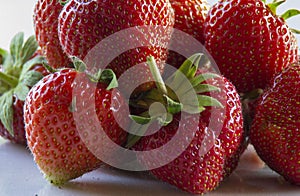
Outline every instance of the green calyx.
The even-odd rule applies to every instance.
[[[1,63],[0,78],[0,109],[1,107],[0,118],[1,122],[8,131],[12,136],[14,135],[13,126],[13,97],[16,96],[18,100],[24,101],[31,87],[43,77],[41,73],[31,70],[32,67],[38,64],[41,64],[46,60],[40,56],[32,57],[37,50],[38,44],[34,36],[30,36],[25,42],[24,39],[24,33],[20,32],[14,36],[11,42],[9,51],[0,48]]]
[[[281,5],[287,1],[285,0],[273,0],[273,2],[267,4],[267,5],[271,11],[274,15],[277,15],[277,8]],[[286,11],[283,14],[279,15],[280,17],[286,21],[287,20],[295,16],[300,14],[300,10],[294,9],[290,9]],[[290,30],[294,33],[296,34],[300,34],[300,31],[296,29],[291,28]],[[263,0],[264,3],[266,3],[266,0]]]
[[[69,1],[70,0],[59,0],[59,2],[62,6],[66,5]]]
[[[277,8],[287,0],[274,0],[274,1],[268,4],[267,5],[274,15],[277,15]],[[262,2],[266,3],[266,1],[265,0]]]
[[[197,74],[198,69],[202,54],[198,53],[198,54],[193,55],[186,60],[179,69],[164,82],[159,73],[160,72],[156,72],[158,76],[153,77],[156,79],[157,88],[152,90],[145,97],[146,103],[149,98],[151,100],[148,105],[154,102],[161,102],[165,106],[167,111],[173,115],[178,113],[182,111],[193,114],[196,113],[201,113],[208,106],[215,106],[222,107],[222,104],[218,100],[203,94],[213,91],[219,91],[220,89],[212,85],[203,83],[207,80],[214,78],[219,77],[219,75],[212,73],[203,73]],[[147,62],[151,68],[157,65],[153,64],[153,60]],[[165,86],[162,89],[161,86]],[[160,78],[158,80],[155,78]]]
[[[129,135],[126,147],[130,148],[142,137],[150,124],[156,121],[162,126],[166,126],[173,121],[173,115],[183,112],[194,114],[198,114],[204,111],[209,106],[223,107],[223,105],[216,99],[206,94],[213,91],[221,91],[218,87],[205,83],[209,79],[221,77],[216,74],[207,72],[203,73],[198,72],[199,65],[203,54],[197,53],[188,58],[177,71],[176,71],[168,78],[164,81],[157,68],[155,60],[152,56],[148,57],[147,60],[151,72],[156,83],[156,87],[148,92],[133,103],[133,107],[141,108],[146,111],[138,115],[132,115],[130,116],[133,121],[132,125],[130,129],[134,134]]]
[[[74,65],[76,71],[80,72],[84,72],[88,74],[89,77],[92,82],[101,82],[107,84],[107,86],[106,90],[110,90],[118,87],[118,83],[117,78],[113,70],[109,69],[97,70],[99,71],[94,74],[91,74],[87,73],[87,68],[86,64],[80,59],[78,57],[73,56],[71,59]]]

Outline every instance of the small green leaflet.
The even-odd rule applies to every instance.
[[[33,54],[34,54],[38,47],[38,44],[35,38],[36,37],[32,35],[32,36],[29,37],[24,44],[24,45],[21,50],[20,56],[21,64],[22,65],[31,58]]]
[[[20,58],[20,56],[24,40],[24,33],[22,32],[18,33],[13,37],[13,38],[10,45],[10,52],[14,62],[18,61]]]
[[[28,72],[27,73],[24,77],[23,76],[20,82],[20,83],[24,83],[23,84],[31,87],[35,85],[37,82],[43,78],[43,75],[39,72],[32,70]]]
[[[30,90],[28,86],[23,83],[19,83],[17,86],[16,88],[15,86],[14,93],[18,98],[19,100],[24,101],[25,101],[27,95],[29,91]]]
[[[13,91],[11,90],[3,94],[0,98],[0,119],[2,123],[4,126],[12,136],[14,136],[13,125]]]

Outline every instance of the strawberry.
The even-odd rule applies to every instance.
[[[216,188],[223,179],[231,174],[238,164],[239,157],[244,149],[243,143],[244,139],[243,126],[243,122],[240,99],[235,87],[225,78],[196,68],[197,60],[197,54],[188,59],[184,63],[171,79],[168,79],[166,83],[174,87],[179,86],[177,92],[173,92],[180,98],[176,98],[170,90],[165,91],[164,97],[168,97],[180,105],[179,110],[175,109],[176,104],[167,101],[167,103],[161,102],[167,107],[168,115],[173,114],[169,121],[167,121],[157,130],[158,123],[150,124],[146,130],[147,136],[143,136],[137,139],[129,135],[128,143],[134,150],[146,152],[159,149],[157,153],[137,156],[139,161],[157,178],[190,193],[197,194],[202,194],[210,191]],[[188,83],[192,84],[194,88],[191,89],[187,88],[185,81],[179,80],[179,72],[183,73],[188,79]],[[191,96],[194,89],[197,93],[197,102],[193,103]],[[165,157],[171,157],[166,164],[161,164]],[[182,139],[175,141],[172,146],[172,141],[174,137]]]
[[[206,0],[186,0],[182,1],[176,0],[170,0],[171,5],[174,10],[175,15],[175,19],[174,28],[190,35],[203,45],[205,41],[204,34],[204,22],[206,18],[209,8],[209,6]],[[178,68],[180,67],[186,58],[178,54],[174,51],[169,51],[168,59],[167,63]],[[178,39],[182,42],[187,41],[183,38],[179,38],[177,34],[173,39]],[[187,49],[190,43],[182,43]],[[180,47],[181,44],[177,44],[177,40],[174,40],[176,44]],[[188,53],[192,51],[186,51]]]
[[[168,0],[157,0],[127,1],[120,0],[116,1],[108,1],[98,0],[94,1],[70,0],[65,6],[62,11],[59,18],[59,38],[64,50],[68,55],[77,57],[82,59],[88,58],[91,62],[85,62],[90,72],[95,69],[94,62],[102,62],[101,65],[106,66],[114,71],[118,78],[127,70],[135,65],[135,67],[125,79],[120,82],[120,87],[125,93],[130,95],[132,91],[130,88],[145,83],[135,92],[146,91],[155,83],[149,82],[151,79],[151,74],[145,62],[148,55],[154,56],[162,62],[166,59],[167,53],[166,48],[171,35],[172,29],[174,22],[174,13]],[[163,67],[163,63],[158,64],[162,73]],[[106,39],[109,43],[100,42]],[[93,48],[98,45],[99,48]]]
[[[259,88],[264,89],[269,85],[272,78],[284,68],[288,66],[289,64],[298,60],[298,48],[295,37],[284,20],[292,16],[300,13],[298,10],[289,10],[280,16],[276,15],[276,8],[284,1],[275,1],[267,5],[263,0],[221,0],[214,5],[209,12],[205,22],[205,46],[216,62],[222,74],[230,80],[236,87],[239,93],[248,93]]]
[[[38,45],[33,35],[24,42],[24,33],[19,33],[11,40],[10,52],[0,48],[0,55],[2,60],[1,64],[0,79],[0,106],[1,110],[0,115],[0,136],[1,136],[15,143],[26,145],[26,141],[23,118],[23,106],[26,95],[31,87],[39,80],[48,73],[41,63],[45,60],[36,52]]]
[[[289,182],[299,185],[300,183],[299,169],[300,169],[299,163],[300,159],[299,157],[300,141],[299,133],[300,121],[300,91],[299,93],[300,85],[300,63],[295,63],[286,68],[272,80],[272,85],[264,92],[259,101],[256,114],[251,128],[250,137],[252,143],[261,159],[272,169],[280,174]]]
[[[63,51],[59,41],[58,34],[58,17],[63,7],[62,1],[58,0],[49,1],[45,0],[38,0],[35,5],[34,10],[33,19],[35,34],[38,43],[42,50],[43,55],[47,58],[48,64],[54,68],[67,67],[71,66],[71,61]]]
[[[73,69],[66,68],[45,77],[31,89],[25,101],[24,112],[26,135],[28,141],[28,145],[34,157],[35,161],[44,175],[46,179],[55,185],[61,185],[70,180],[78,177],[98,167],[103,163],[88,149],[84,142],[89,139],[88,135],[93,135],[94,129],[102,125],[105,132],[111,140],[120,145],[126,141],[127,133],[120,127],[114,118],[115,114],[124,110],[124,99],[118,92],[112,95],[112,90],[107,89],[108,85],[104,82],[92,81],[84,72],[78,72]],[[98,121],[91,121],[90,112],[92,108],[96,113]],[[88,129],[83,130],[81,125],[85,120],[94,128]],[[119,103],[118,107],[114,107],[110,102],[114,99]],[[96,108],[86,107],[95,102]],[[76,89],[80,89],[82,93],[77,93],[73,95]],[[80,115],[80,119],[75,119],[75,113]],[[97,141],[101,146],[101,141],[99,137]]]
[[[174,28],[178,29],[192,36],[197,40],[203,44],[204,44],[205,41],[204,36],[204,22],[206,18],[209,8],[208,4],[206,0],[188,0],[182,1],[174,0],[170,0],[171,5],[174,10],[175,15],[175,19]]]

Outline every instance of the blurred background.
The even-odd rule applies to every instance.
[[[9,44],[11,39],[17,32],[22,31],[24,32],[26,37],[30,36],[30,35],[34,34],[33,27],[33,23],[32,18],[33,10],[36,0],[0,0],[0,16],[1,20],[0,41],[0,47],[8,50]],[[280,6],[278,10],[278,14],[283,13],[283,10],[287,10],[289,8],[295,8],[300,9],[300,5],[299,0],[287,0],[287,2]],[[295,17],[288,20],[288,25],[292,28],[296,28],[300,30],[300,15]],[[207,0],[211,5],[218,1],[216,0]],[[298,41],[300,47],[300,35],[297,35]],[[268,3],[272,0],[267,0]]]

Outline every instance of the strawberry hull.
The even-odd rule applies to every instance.
[[[174,115],[173,121],[169,124],[160,128],[157,132],[152,131],[158,127],[154,125],[149,127],[146,132],[155,133],[142,137],[133,147],[134,150],[145,152],[138,156],[139,161],[144,165],[146,169],[150,169],[150,173],[159,179],[177,187],[185,191],[195,194],[201,194],[209,192],[218,187],[219,183],[232,173],[237,166],[240,156],[246,147],[244,145],[243,122],[240,99],[233,85],[226,79],[218,79],[208,80],[207,84],[213,84],[222,89],[222,92],[211,92],[209,96],[216,97],[224,104],[224,108],[212,107],[207,107],[204,111],[199,114],[188,114],[184,112]],[[175,137],[177,142],[173,142]]]

